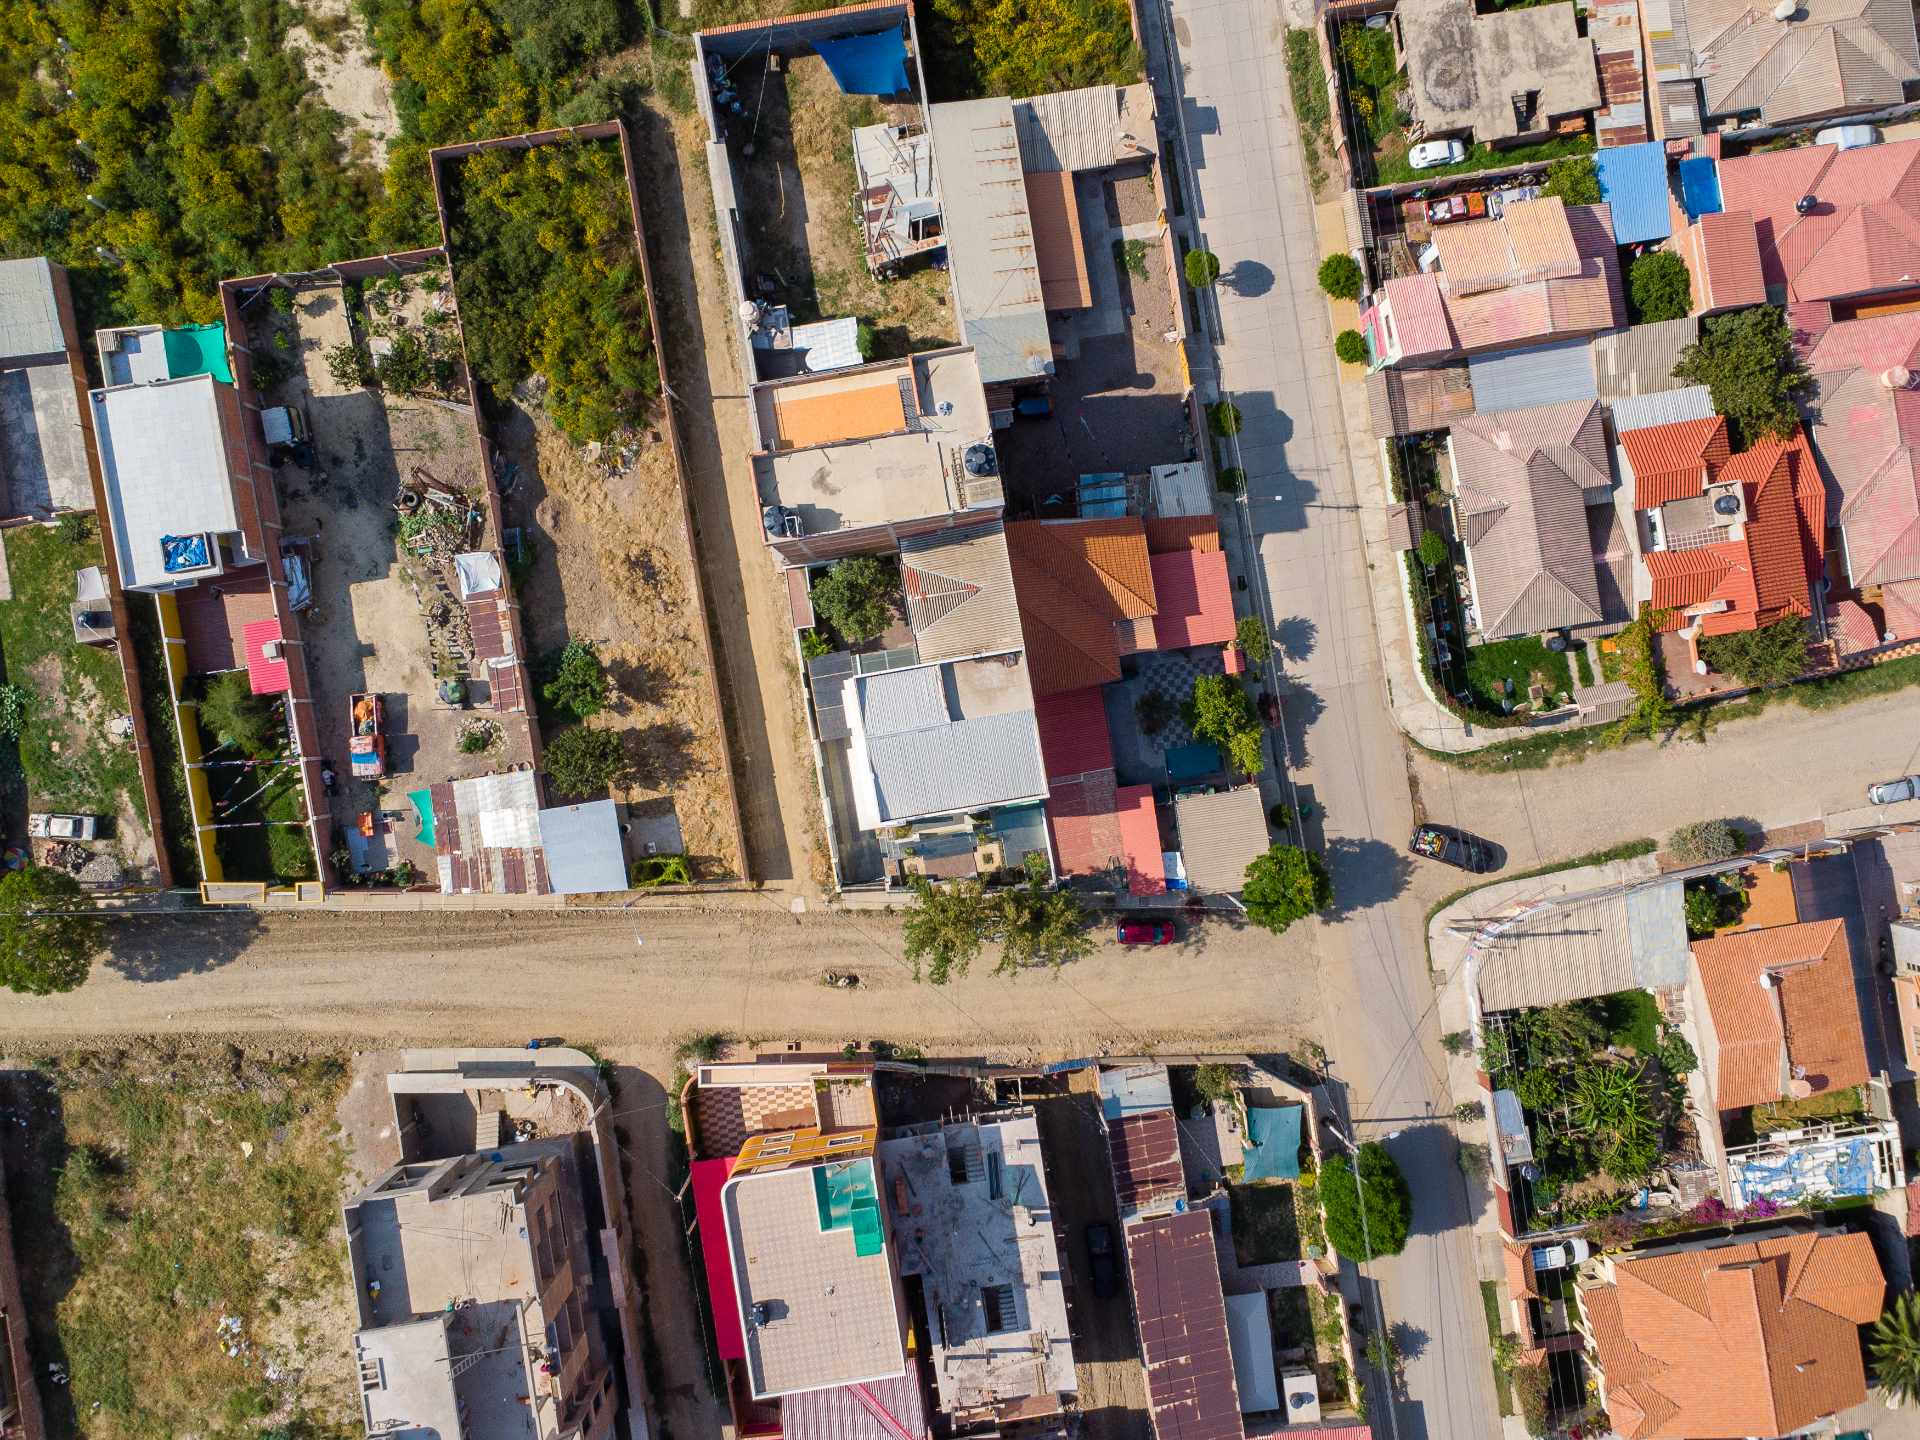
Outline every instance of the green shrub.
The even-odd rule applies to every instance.
[[[1674,251],[1657,251],[1635,258],[1628,267],[1629,300],[1637,323],[1650,323],[1683,318],[1692,312],[1692,299],[1689,273],[1684,259]]]
[[[1210,427],[1215,434],[1223,438],[1229,438],[1239,434],[1242,428],[1243,420],[1240,410],[1230,401],[1222,400],[1210,406],[1208,411]]]
[[[1368,356],[1368,350],[1364,336],[1358,330],[1348,329],[1340,332],[1335,339],[1335,354],[1340,361],[1347,364],[1357,364],[1366,363]]]
[[[1544,190],[1547,195],[1556,196],[1568,205],[1590,205],[1602,203],[1602,196],[1595,161],[1590,155],[1576,155],[1553,161],[1548,168],[1548,175]]]
[[[873,555],[856,555],[835,563],[811,585],[810,597],[815,613],[846,643],[858,646],[881,635],[891,623],[899,606],[899,575],[895,566]]]
[[[1188,251],[1183,260],[1183,270],[1188,284],[1196,289],[1204,289],[1213,285],[1218,279],[1221,267],[1217,256],[1210,251],[1202,249]]]
[[[276,754],[282,748],[285,732],[279,715],[272,702],[252,692],[250,681],[246,671],[227,671],[212,679],[199,706],[200,728],[219,744],[231,746],[247,758],[258,759]]]
[[[634,889],[654,888],[662,885],[691,883],[691,876],[686,856],[679,854],[648,856],[634,862],[629,871],[629,884]]]
[[[931,17],[922,18],[932,56],[928,65],[935,99],[1039,94],[1091,86],[1132,84],[1141,77],[1143,63],[1125,0],[934,0]]]
[[[1236,644],[1249,661],[1256,665],[1264,665],[1272,652],[1272,641],[1264,622],[1258,616],[1248,615],[1239,618],[1236,623]]]
[[[335,385],[347,390],[371,388],[377,381],[376,368],[357,344],[348,341],[329,348],[324,359],[329,375]],[[256,358],[256,372],[259,363]]]
[[[61,515],[56,524],[56,532],[60,540],[67,544],[77,546],[86,544],[94,535],[90,516],[83,512],[71,511]]]
[[[543,763],[550,783],[557,795],[581,799],[603,795],[611,784],[626,771],[627,763],[620,735],[613,730],[575,725],[561,731],[547,743]]]
[[[1227,1104],[1234,1100],[1236,1090],[1234,1072],[1228,1065],[1217,1063],[1208,1063],[1196,1067],[1193,1078],[1194,1091],[1203,1098],[1216,1103]]]
[[[1669,836],[1666,849],[1678,860],[1688,864],[1709,863],[1730,859],[1742,853],[1747,846],[1740,833],[1723,819],[1690,823],[1680,826]]]
[[[831,653],[833,649],[831,641],[817,629],[809,628],[800,632],[800,646],[803,658],[809,660],[822,657]]]
[[[552,675],[542,686],[543,699],[557,712],[578,719],[586,719],[605,710],[609,700],[609,683],[602,665],[593,647],[584,641],[570,640],[555,660],[551,661]]]
[[[1808,668],[1810,636],[1806,620],[1791,614],[1768,625],[1748,631],[1702,637],[1699,645],[1701,657],[1716,671],[1751,686],[1773,688],[1796,680]]]
[[[1447,564],[1450,558],[1449,551],[1444,535],[1433,529],[1426,529],[1422,533],[1418,546],[1418,555],[1421,562],[1428,570],[1436,570]]]
[[[0,737],[9,740],[19,740],[29,713],[31,693],[22,686],[7,682],[0,684]]]
[[[1148,278],[1148,270],[1146,261],[1149,245],[1145,239],[1128,239],[1121,242],[1123,264],[1128,273],[1136,279],[1144,280]]]
[[[1364,281],[1364,275],[1358,262],[1351,254],[1338,253],[1325,257],[1318,270],[1318,282],[1325,293],[1335,299],[1358,300]]]

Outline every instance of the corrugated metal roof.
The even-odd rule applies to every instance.
[[[999,521],[906,539],[901,542],[901,573],[910,624],[921,661],[956,659],[1019,649],[1023,641],[1003,524]]]
[[[853,316],[792,326],[791,345],[794,351],[804,351],[806,369],[813,373],[821,373],[860,365],[863,361],[858,345],[859,320]]]
[[[1244,1434],[1210,1213],[1204,1208],[1127,1226],[1126,1246],[1154,1429],[1160,1440],[1241,1440]]]
[[[619,892],[629,889],[616,803],[608,799],[593,802],[548,808],[538,811],[539,834],[553,893],[562,894]]]
[[[1477,411],[1508,411],[1596,398],[1598,391],[1592,348],[1587,340],[1582,339],[1470,358],[1468,366]]]
[[[60,322],[50,262],[44,257],[0,261],[0,359],[50,354],[64,350],[66,344]]]
[[[1248,786],[1236,790],[1176,796],[1174,806],[1183,863],[1192,889],[1205,893],[1237,893],[1244,887],[1246,867],[1270,847],[1266,818],[1258,787]]]
[[[1610,403],[1616,434],[1653,426],[1710,418],[1715,414],[1710,391],[1706,386],[1688,386],[1680,388],[1613,399]]]
[[[942,666],[928,665],[906,670],[857,677],[849,682],[856,690],[866,733],[870,739],[951,724]]]
[[[928,111],[963,338],[975,349],[983,384],[1018,380],[1053,373],[1051,341],[1011,99],[1001,97],[933,105]]]
[[[1610,205],[1616,241],[1620,244],[1667,238],[1672,230],[1668,198],[1668,174],[1664,143],[1652,142],[1599,149],[1593,157],[1603,200]]]
[[[1672,390],[1680,385],[1671,374],[1682,350],[1698,337],[1698,322],[1689,316],[1673,320],[1636,325],[1595,336],[1592,341],[1597,393],[1604,400]]]
[[[1101,85],[1034,96],[1013,102],[1022,166],[1028,172],[1068,172],[1109,167],[1127,153],[1144,153],[1138,142],[1153,143],[1151,92],[1146,84],[1124,87]]]

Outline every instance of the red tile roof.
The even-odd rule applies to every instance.
[[[1106,717],[1098,686],[1038,697],[1035,703],[1036,724],[1047,778],[1052,781],[1112,768],[1114,763]]]
[[[1159,895],[1166,892],[1165,873],[1157,814],[1151,785],[1121,787],[1115,795],[1122,849],[1130,893],[1137,896]]]
[[[1778,1435],[1794,1432],[1863,1400],[1867,1396],[1858,1327],[1877,1318],[1886,1290],[1869,1235],[1804,1232],[1742,1244],[1614,1260],[1613,1283],[1581,1291],[1614,1430],[1626,1440],[1695,1440],[1702,1436]]]
[[[1117,623],[1151,616],[1157,608],[1143,521],[1132,518],[1015,522],[1004,527],[1034,694],[1042,696],[1118,680],[1121,648],[1115,629]]]
[[[1118,808],[1116,779],[1112,769],[1087,772],[1074,779],[1049,781],[1050,795],[1044,806],[1053,840],[1056,860],[1062,875],[1102,875],[1125,862]]]
[[[1758,232],[1753,216],[1745,210],[1704,215],[1688,229],[1692,255],[1690,275],[1697,310],[1704,313],[1765,303],[1767,296]]]
[[[1155,646],[1162,650],[1182,649],[1194,646],[1229,643],[1234,639],[1236,620],[1226,558],[1224,551],[1188,551],[1158,554],[1150,557],[1154,590],[1160,606],[1154,618]]]
[[[1635,476],[1635,509],[1648,509],[1701,493],[1710,474],[1730,457],[1727,424],[1723,416],[1704,419],[1663,424],[1625,432],[1619,437]]]
[[[1843,657],[1872,650],[1882,644],[1880,632],[1871,615],[1854,600],[1843,599],[1829,605],[1827,609],[1828,630]]]
[[[1920,638],[1920,580],[1908,580],[1883,585],[1881,589],[1881,607],[1886,626],[1901,641]]]
[[[1789,1073],[1805,1080],[1815,1095],[1865,1083],[1868,1072],[1849,946],[1843,921],[1830,920],[1744,931],[1693,943],[1692,955],[1718,1044],[1711,1084],[1716,1107],[1725,1112],[1786,1098]]]
[[[282,694],[289,689],[288,663],[283,654],[270,658],[265,651],[267,644],[283,641],[282,629],[277,618],[248,622],[243,631],[248,674],[252,693],[258,695]]]
[[[1827,144],[1721,159],[1718,170],[1726,211],[1751,211],[1755,219],[1763,271],[1768,283],[1786,286],[1788,301],[1846,297],[1914,284],[1920,277],[1920,141],[1910,140],[1842,152]],[[1796,203],[1808,195],[1816,200],[1808,215],[1797,214]]]

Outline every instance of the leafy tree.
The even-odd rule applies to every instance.
[[[1723,819],[1688,823],[1677,828],[1668,838],[1667,849],[1676,859],[1688,864],[1712,862],[1733,858],[1743,852],[1745,844],[1740,834]]]
[[[800,645],[803,658],[809,660],[830,654],[834,650],[831,641],[817,629],[810,628],[801,632]]]
[[[1226,438],[1239,434],[1243,425],[1243,417],[1237,406],[1232,401],[1222,400],[1210,406],[1208,411],[1210,426],[1216,435]]]
[[[581,720],[604,711],[609,701],[609,682],[594,647],[584,641],[570,640],[554,662],[552,675],[542,687],[543,698],[556,710]]]
[[[1645,734],[1650,737],[1656,736],[1672,724],[1673,705],[1666,695],[1664,671],[1654,637],[1667,612],[1648,609],[1614,637],[1623,677],[1636,698],[1636,707],[1618,722],[1617,735]]]
[[[1418,553],[1421,563],[1429,570],[1438,569],[1446,564],[1450,557],[1445,537],[1438,530],[1428,529],[1422,532],[1418,547]]]
[[[1288,844],[1275,844],[1248,865],[1241,899],[1252,922],[1279,934],[1295,921],[1325,908],[1333,902],[1332,879],[1323,859],[1316,854]]]
[[[978,880],[961,880],[935,889],[924,877],[913,877],[914,900],[904,916],[903,935],[905,957],[913,964],[915,977],[940,986],[956,976],[963,976],[983,946],[994,912]]]
[[[264,758],[278,753],[284,742],[284,729],[273,702],[254,694],[246,671],[227,671],[211,680],[199,707],[199,720],[202,730],[212,735],[219,744],[231,746],[250,759]]]
[[[1874,1366],[1876,1386],[1890,1404],[1905,1406],[1920,1401],[1920,1298],[1912,1290],[1896,1295],[1868,1333],[1868,1350]]]
[[[1411,1201],[1406,1181],[1388,1151],[1376,1141],[1359,1146],[1357,1182],[1351,1158],[1345,1154],[1332,1155],[1321,1168],[1319,1187],[1329,1241],[1340,1255],[1359,1262],[1398,1253],[1405,1248],[1409,1230]]]
[[[1217,281],[1221,271],[1219,259],[1213,252],[1203,249],[1195,249],[1187,252],[1183,261],[1184,274],[1188,284],[1195,289],[1206,289]]]
[[[862,644],[882,634],[890,624],[898,606],[899,582],[898,571],[875,555],[855,555],[836,563],[811,585],[811,601],[816,614],[847,644]]]
[[[1702,938],[1711,936],[1720,924],[1721,908],[1717,896],[1705,889],[1690,887],[1684,893],[1684,910],[1686,927],[1690,938]]]
[[[1711,668],[1751,686],[1774,688],[1797,679],[1807,669],[1809,638],[1807,623],[1801,616],[1792,615],[1750,631],[1702,637],[1699,652]]]
[[[1700,339],[1684,349],[1673,371],[1675,379],[1709,386],[1715,410],[1727,416],[1736,448],[1743,449],[1763,439],[1784,439],[1792,434],[1799,418],[1794,398],[1811,383],[1791,348],[1791,334],[1784,310],[1774,306],[1759,306],[1705,319]]]
[[[1271,637],[1263,621],[1258,616],[1248,615],[1239,618],[1236,623],[1236,644],[1249,661],[1256,665],[1263,665],[1272,653]]]
[[[1594,159],[1588,155],[1577,155],[1563,158],[1550,163],[1544,190],[1546,195],[1559,197],[1566,205],[1588,205],[1601,203],[1602,197]]]
[[[1326,256],[1318,269],[1318,282],[1325,293],[1334,299],[1358,300],[1365,278],[1359,264],[1352,255],[1343,252]]]
[[[1684,1035],[1671,1029],[1660,1041],[1657,1053],[1658,1061],[1667,1074],[1677,1079],[1690,1074],[1698,1068],[1698,1057]]]
[[[1045,856],[1028,854],[1024,882],[999,896],[997,908],[1004,948],[995,972],[1004,974],[1039,965],[1059,966],[1092,953],[1095,943],[1089,927],[1089,917],[1077,894],[1052,885]]]
[[[933,0],[930,48],[945,63],[927,65],[936,98],[969,98],[979,95],[1031,95],[1098,85],[1128,85],[1140,79],[1143,63],[1125,0]]]
[[[1629,298],[1637,323],[1648,323],[1683,318],[1692,312],[1692,299],[1689,272],[1684,259],[1674,251],[1657,251],[1637,257],[1630,263],[1628,275]]]
[[[330,348],[325,357],[328,372],[334,384],[345,390],[369,388],[377,380],[377,371],[357,344],[347,341]]]
[[[1196,679],[1183,716],[1196,738],[1222,747],[1231,765],[1243,774],[1258,775],[1265,767],[1263,732],[1244,687],[1235,678],[1223,675],[1204,675]]]
[[[1194,1089],[1202,1098],[1218,1104],[1227,1104],[1233,1101],[1236,1091],[1235,1076],[1231,1067],[1218,1063],[1208,1063],[1196,1067],[1193,1078]]]
[[[603,795],[612,783],[627,770],[628,763],[620,735],[614,730],[575,725],[562,730],[548,742],[544,755],[544,766],[550,783],[558,795],[581,798]]]
[[[1360,364],[1367,360],[1368,352],[1365,339],[1359,331],[1348,329],[1340,332],[1335,339],[1335,355],[1341,362],[1349,364]]]
[[[104,924],[94,913],[94,898],[72,877],[63,872],[31,865],[0,878],[0,983],[17,993],[40,995],[69,992],[86,980],[94,955],[104,946]]]

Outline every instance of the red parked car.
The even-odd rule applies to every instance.
[[[1117,939],[1120,944],[1130,946],[1172,944],[1177,939],[1177,931],[1174,922],[1168,920],[1150,921],[1120,922],[1117,927]]]

